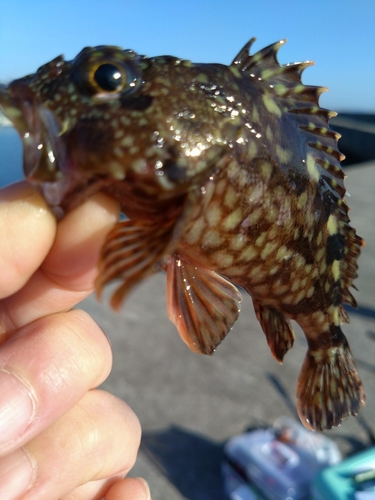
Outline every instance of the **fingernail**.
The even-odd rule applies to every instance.
[[[27,491],[32,484],[35,472],[35,468],[29,456],[21,449],[19,449],[6,456],[0,458],[0,498],[3,500],[16,500]]]
[[[136,479],[142,482],[145,488],[147,496],[147,500],[152,500],[151,497],[149,486],[145,479],[141,477],[137,477]]]
[[[20,379],[4,369],[0,371],[0,449],[2,451],[10,446],[14,440],[20,436],[30,423],[34,414],[35,408],[35,403],[29,389],[22,383]]]

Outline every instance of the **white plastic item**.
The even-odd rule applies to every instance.
[[[309,486],[316,473],[328,466],[338,463],[341,459],[341,455],[335,443],[321,434],[308,431],[298,423],[288,417],[279,417],[272,428],[255,430],[232,438],[226,444],[224,448],[224,463],[223,470],[226,487],[229,496],[237,490],[241,484],[255,487],[268,500],[307,500],[309,495]],[[243,500],[240,496],[237,500]]]

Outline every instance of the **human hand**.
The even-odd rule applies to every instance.
[[[0,439],[0,499],[5,500],[101,500],[150,500],[147,484],[142,479],[122,478],[134,464],[140,441],[140,424],[132,410],[121,400],[106,392],[95,389],[109,374],[112,361],[110,345],[102,331],[85,312],[71,308],[92,292],[99,252],[105,236],[118,217],[118,208],[115,202],[101,193],[69,213],[58,225],[39,194],[25,183],[18,183],[0,191]]]

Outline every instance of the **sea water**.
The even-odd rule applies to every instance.
[[[20,138],[18,134],[14,128],[6,126],[7,127],[0,127],[0,188],[12,183],[23,179],[22,158],[22,146]]]

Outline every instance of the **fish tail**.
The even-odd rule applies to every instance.
[[[331,325],[335,330],[333,338],[329,345],[320,344],[310,345],[301,370],[297,386],[297,410],[302,423],[311,430],[318,430],[329,429],[333,426],[337,426],[349,415],[356,415],[359,411],[361,405],[365,406],[365,395],[362,383],[358,374],[347,340],[340,327],[336,325]]]

